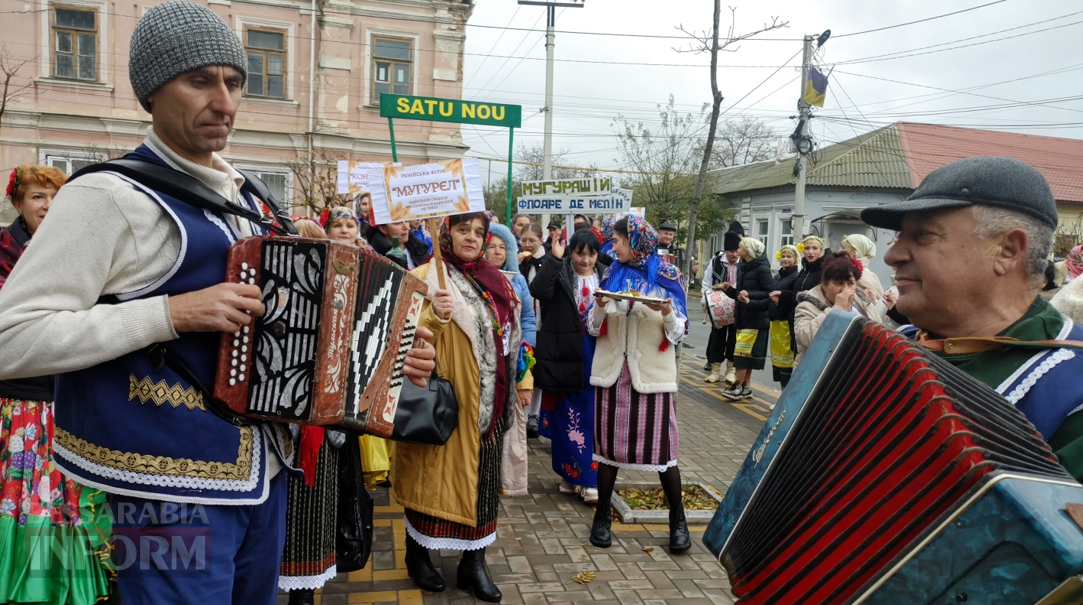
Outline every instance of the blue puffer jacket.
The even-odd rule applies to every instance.
[[[497,267],[501,270],[514,273],[511,282],[522,304],[520,317],[523,339],[533,347],[536,346],[536,319],[533,300],[525,277],[521,275],[517,258],[517,242],[510,230],[505,226],[495,222],[490,225],[490,232],[504,241],[507,252],[507,259],[503,267]]]

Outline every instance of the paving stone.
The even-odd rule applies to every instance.
[[[490,573],[504,595],[503,603],[511,605],[547,605],[551,603],[590,603],[594,605],[657,605],[711,603],[717,605],[733,605],[728,577],[716,558],[702,546],[703,525],[692,525],[693,548],[683,556],[668,553],[668,525],[613,525],[614,544],[605,550],[588,544],[594,508],[558,492],[559,478],[552,472],[547,441],[530,440],[528,496],[502,499],[496,542],[485,551]],[[724,494],[761,429],[765,414],[758,404],[740,408],[717,397],[725,387],[703,384],[702,357],[685,355],[677,410],[681,433],[680,465],[684,482],[701,482]],[[339,576],[318,595],[317,605],[346,605],[352,603],[414,605],[463,605],[479,603],[471,594],[453,587],[460,553],[441,550],[433,560],[450,587],[445,593],[424,594],[405,576],[401,508],[391,501],[387,488],[374,491],[376,527],[372,558],[367,569]],[[657,473],[621,470],[617,487],[634,483],[658,484]],[[594,571],[594,580],[585,586],[571,581],[577,572]],[[756,400],[772,401],[756,384]],[[285,605],[287,598],[283,593],[278,602]]]

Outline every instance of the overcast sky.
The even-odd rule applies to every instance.
[[[965,126],[1083,139],[1083,53],[1078,52],[1083,34],[1083,0],[1007,0],[960,14],[872,33],[850,36],[844,34],[895,25],[988,4],[994,0],[823,0],[816,2],[789,0],[728,0],[723,3],[723,32],[729,23],[728,5],[736,8],[737,33],[758,29],[776,15],[790,27],[762,35],[775,41],[745,41],[737,52],[721,54],[719,73],[725,117],[751,116],[763,119],[781,135],[793,130],[802,35],[831,30],[832,36],[815,62],[828,67],[835,65],[821,119],[813,121],[813,135],[824,145],[900,120]],[[620,168],[612,120],[618,113],[643,121],[657,120],[656,106],[673,94],[679,107],[695,111],[710,99],[709,56],[675,52],[672,47],[689,45],[681,40],[557,33],[553,149],[569,149],[568,162]],[[545,81],[545,7],[519,6],[517,0],[476,0],[470,24],[533,29],[521,31],[467,27],[463,98],[523,105],[524,124],[516,141],[542,140]],[[711,28],[712,0],[588,0],[585,8],[558,9],[557,31],[678,36],[677,25],[700,31]],[[507,130],[463,126],[462,133],[473,157],[507,157]],[[866,58],[942,44],[916,52],[927,54],[870,61]],[[1054,71],[1058,73],[997,85],[991,84]],[[950,94],[934,89],[969,90],[974,94]],[[493,173],[504,173],[506,166],[493,163]],[[621,65],[614,62],[676,65]],[[993,109],[948,112],[987,106]]]

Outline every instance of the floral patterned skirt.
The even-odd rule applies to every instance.
[[[0,398],[0,581],[0,602],[90,605],[109,594],[109,582],[101,554],[108,556],[107,544],[112,532],[105,494],[64,477],[54,464],[51,447],[54,428],[52,403]]]
[[[593,361],[594,337],[584,337],[584,389],[578,393],[564,394],[546,393],[542,408],[541,425],[550,439],[553,470],[569,484],[592,488],[597,487],[597,473],[598,463],[594,459],[595,389],[589,385],[590,373]]]

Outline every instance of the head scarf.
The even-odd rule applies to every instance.
[[[496,341],[502,341],[505,327],[510,322],[517,297],[512,290],[512,286],[499,270],[486,260],[485,255],[490,224],[485,214],[474,214],[483,220],[486,232],[481,249],[477,258],[471,261],[466,261],[457,256],[454,252],[451,233],[450,217],[445,218],[440,234],[439,243],[444,263],[458,270],[475,288],[485,303],[492,322]],[[513,254],[510,249],[507,254]]]
[[[1083,272],[1083,245],[1080,245],[1073,248],[1066,256],[1065,263],[1068,274],[1073,280],[1079,277]]]
[[[754,259],[764,254],[766,249],[764,244],[760,241],[753,238],[746,237],[740,241],[739,247],[743,249]]]
[[[327,208],[322,212],[319,221],[322,227],[326,228],[331,225],[334,221],[344,219],[351,219],[358,223],[357,214],[351,209],[340,205],[339,207]]]
[[[629,244],[634,258],[626,264],[616,260],[608,267],[599,286],[603,290],[618,292],[634,289],[648,296],[662,296],[672,299],[672,303],[680,312],[683,317],[687,317],[683,280],[678,270],[656,253],[658,242],[658,233],[645,219],[630,214],[627,218]],[[658,289],[664,290],[664,294],[659,294]]]
[[[803,239],[797,247],[797,250],[803,254],[805,244],[810,242],[814,242],[818,243],[822,251],[826,248],[825,243],[823,239],[817,236],[813,235],[808,235]]]
[[[791,253],[794,258],[795,262],[802,256],[797,250],[796,246],[787,244],[783,246],[775,255],[776,259],[781,260],[783,253],[787,251]]]
[[[849,246],[857,260],[865,260],[874,258],[876,255],[876,244],[864,235],[858,234],[851,234],[844,237],[842,242]]]
[[[616,220],[610,216],[604,216],[601,221],[601,233],[603,238],[603,242],[613,239],[614,227]]]

